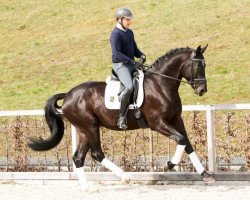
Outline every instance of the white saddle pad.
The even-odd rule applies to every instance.
[[[120,109],[120,103],[118,95],[119,91],[120,91],[121,83],[120,81],[111,81],[111,76],[109,76],[106,80],[105,96],[105,104],[106,108],[111,109]],[[144,97],[144,91],[143,87],[144,73],[140,70],[138,70],[139,74],[139,79],[138,77],[136,81],[140,82],[139,83],[139,88],[136,103],[136,105],[132,104],[129,105],[129,109],[134,109],[135,106],[139,108],[142,105]]]

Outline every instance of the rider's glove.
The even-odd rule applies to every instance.
[[[143,68],[143,64],[140,62],[136,62],[135,60],[135,66],[134,64],[135,69],[140,70],[144,69]]]
[[[144,54],[142,54],[140,58],[140,61],[143,63],[147,62],[146,61],[146,55]]]
[[[141,62],[138,62],[131,59],[130,62],[131,65],[134,66],[135,69],[140,70],[144,67],[143,66]]]

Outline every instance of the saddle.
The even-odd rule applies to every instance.
[[[114,71],[112,70],[111,76],[109,76],[106,80],[105,97],[105,104],[106,108],[111,109],[120,109],[120,96],[121,92],[125,89],[125,87],[120,81],[118,77]],[[133,81],[134,89],[132,94],[131,95],[129,109],[133,109],[138,108],[142,105],[144,97],[144,92],[143,85],[144,75],[143,71],[139,70],[138,70],[133,73]]]
[[[132,77],[133,83],[133,87],[134,89],[132,94],[131,95],[130,100],[130,104],[134,104],[136,101],[138,96],[139,86],[139,73],[138,71],[134,71]],[[111,79],[109,80],[114,81],[119,81],[120,83],[120,81],[117,75],[113,69],[112,68]],[[122,92],[125,88],[125,86],[121,83],[120,84],[120,91],[118,92],[119,100],[120,102],[120,96]]]
[[[135,110],[135,118],[137,119],[138,125],[142,128],[147,128],[148,126],[142,116],[139,109],[143,102],[144,98],[144,90],[143,86],[144,74],[142,70],[136,70],[133,74],[133,81],[134,89],[132,94],[131,95],[130,100],[130,104],[128,108],[128,109],[132,109]],[[111,76],[110,76],[106,79],[105,98],[105,107],[108,109],[115,109],[119,110],[121,102],[120,101],[120,96],[125,87],[120,81],[118,77],[114,71],[112,70]]]

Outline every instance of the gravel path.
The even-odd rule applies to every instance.
[[[162,200],[166,199],[173,200],[200,200],[204,199],[225,200],[235,199],[246,200],[250,200],[250,186],[242,186],[232,185],[234,186],[222,185],[209,186],[199,185],[144,185],[140,184],[124,185],[111,183],[99,184],[100,192],[96,193],[88,194],[80,190],[77,181],[56,181],[38,182],[34,181],[20,182],[2,182],[0,184],[0,199],[3,200],[75,200],[82,200],[86,199],[90,200],[94,199],[103,200],[130,200],[134,199],[145,200],[154,200],[152,199]]]

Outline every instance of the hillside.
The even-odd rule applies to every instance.
[[[249,47],[250,33],[250,2],[246,0],[237,1],[231,0],[216,0],[210,1],[188,0],[171,1],[155,0],[138,0],[120,1],[75,0],[71,1],[67,0],[38,0],[34,1],[22,0],[16,0],[12,1],[2,0],[0,6],[0,110],[31,109],[42,109],[47,98],[56,93],[66,92],[76,85],[89,80],[104,80],[110,74],[111,66],[111,52],[109,40],[109,36],[115,24],[114,14],[117,7],[129,7],[134,13],[134,21],[132,26],[139,48],[147,55],[149,64],[172,48],[190,46],[195,49],[198,45],[209,45],[205,55],[207,67],[208,93],[202,97],[195,96],[190,86],[182,85],[180,89],[183,104],[209,104],[250,103],[250,87],[249,80],[250,72]]]

